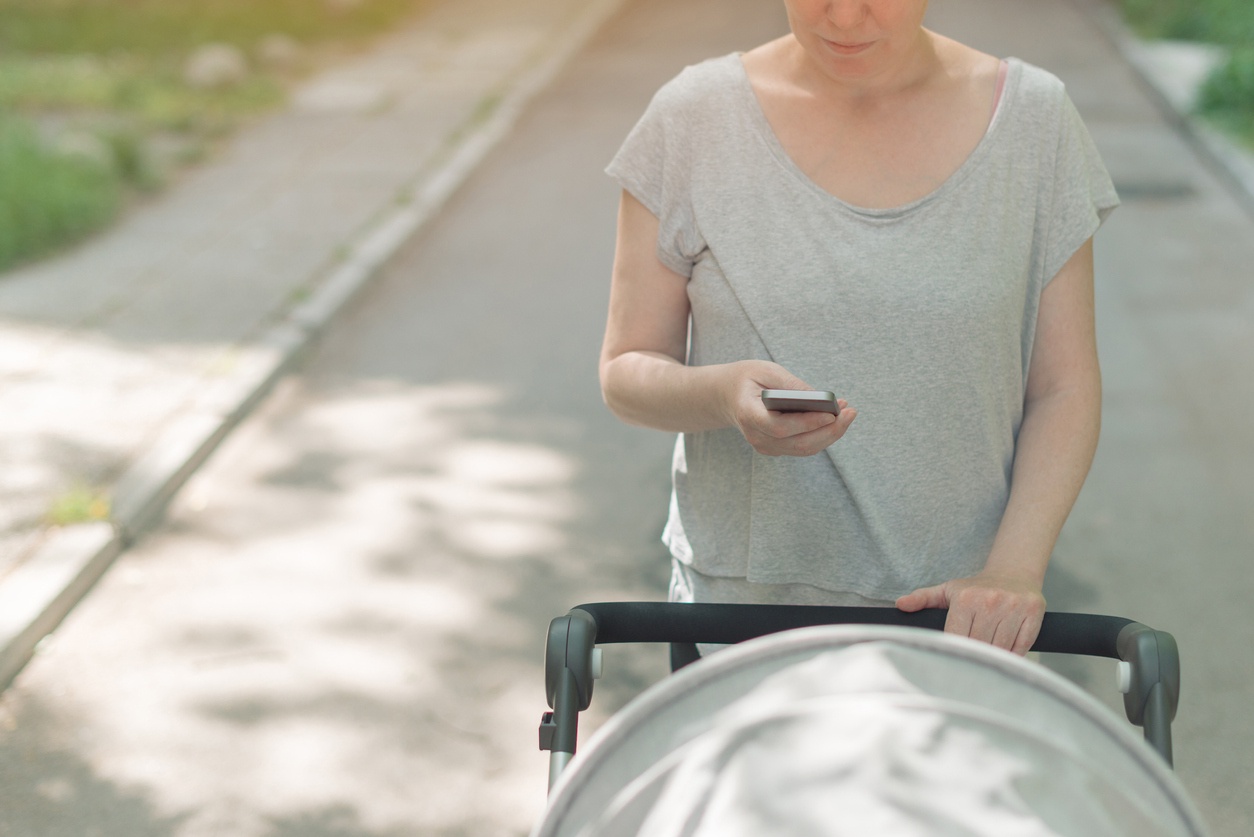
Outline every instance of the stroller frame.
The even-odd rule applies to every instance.
[[[671,643],[673,670],[696,659],[696,643],[731,644],[786,630],[832,624],[888,625],[936,630],[944,629],[947,610],[930,610],[910,614],[891,608],[639,602],[581,604],[550,623],[545,654],[546,694],[551,711],[543,714],[539,731],[540,749],[550,751],[550,791],[577,751],[578,713],[590,707],[594,680],[600,676],[600,644],[635,643]],[[1120,660],[1120,685],[1129,722],[1143,728],[1146,741],[1171,765],[1172,757],[1171,725],[1177,710],[1180,685],[1179,652],[1174,636],[1126,618],[1076,613],[1046,612],[1033,651],[1094,656]]]

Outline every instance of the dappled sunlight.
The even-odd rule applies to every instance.
[[[88,730],[83,717],[67,709],[63,702],[41,694],[39,701],[20,700],[7,693],[0,703],[0,715],[5,721],[0,737],[6,749],[5,758],[0,759],[0,833],[19,835],[49,834],[84,835],[125,834],[131,837],[182,837],[188,833],[180,829],[185,817],[165,814],[156,809],[145,788],[124,785],[100,774],[96,767],[77,753],[74,738]],[[111,833],[100,829],[105,811]],[[20,750],[9,750],[22,734]]]
[[[574,465],[567,457],[544,447],[491,442],[469,442],[452,448],[446,453],[440,474],[430,480],[428,498],[450,522],[445,534],[456,547],[480,556],[501,560],[524,555],[535,555],[555,552],[563,546],[565,539],[557,525],[569,519],[574,499],[563,489],[574,476]]]
[[[38,524],[57,500],[77,483],[96,488],[117,477],[131,455],[151,441],[153,415],[166,417],[196,393],[195,377],[222,349],[179,347],[138,347],[92,333],[69,337],[61,329],[0,319],[0,385],[3,389],[4,434],[0,438],[0,458],[6,473],[0,484],[0,569],[19,558],[28,542],[39,535]]]
[[[444,467],[448,478],[456,482],[473,484],[488,487],[533,487],[564,484],[574,476],[574,465],[567,457],[545,447],[512,444],[496,441],[474,441],[465,443],[447,452],[444,457]]]
[[[238,426],[175,498],[163,523],[125,553],[46,645],[9,693],[12,726],[0,732],[0,832],[151,837],[470,837],[524,834],[544,805],[548,760],[536,747],[536,725],[545,706],[542,656],[547,622],[580,600],[657,596],[664,585],[660,531],[669,440],[619,427],[596,398],[594,355],[603,309],[604,246],[612,244],[612,204],[590,213],[588,195],[542,169],[551,144],[531,138],[523,171],[543,184],[516,192],[561,197],[527,206],[579,206],[601,234],[544,219],[498,197],[472,237],[444,228],[425,249],[453,248],[449,267],[412,264],[419,241],[406,245],[373,286],[346,303],[297,371]],[[229,181],[204,176],[161,214],[139,213],[137,231],[160,252],[135,255],[115,244],[109,264],[66,257],[57,304],[21,317],[61,329],[92,315],[98,347],[64,347],[53,361],[87,372],[96,351],[135,349],[125,383],[177,419],[187,406],[228,412],[238,404],[206,367],[229,383],[265,369],[265,356],[206,354],[225,343],[268,332],[275,311],[303,298],[313,273],[340,260],[343,235],[368,228],[380,205],[393,206],[399,164],[419,175],[432,133],[509,104],[494,94],[465,101],[476,114],[442,98],[461,94],[451,81],[438,102],[384,96],[389,112],[300,114],[282,130],[257,136],[229,160]],[[464,33],[466,78],[528,52],[533,31],[605,4],[439,4],[441,25]],[[90,437],[105,453],[150,449],[161,428],[137,419],[116,428],[102,416]],[[623,662],[614,652],[616,682],[635,686],[666,668]],[[513,246],[515,218],[544,225],[552,235]],[[353,118],[361,133],[332,142],[323,118]],[[56,420],[70,442],[92,411],[77,408]],[[589,112],[606,121],[583,102],[547,122],[571,128]],[[296,188],[311,169],[334,175],[327,190]],[[597,714],[621,702],[616,684],[604,684]],[[68,443],[58,454],[82,462],[96,450]],[[108,308],[106,295],[140,294],[140,304]],[[117,389],[97,385],[86,375],[87,404]],[[256,218],[251,195],[280,191]],[[473,194],[469,189],[448,203],[440,224]],[[30,269],[17,282],[48,281],[51,271]],[[194,201],[209,201],[216,218],[208,226]],[[511,190],[512,177],[482,179]],[[394,130],[398,113],[416,130]]]
[[[543,706],[542,630],[560,606],[518,598],[521,577],[502,566],[563,566],[573,553],[571,528],[587,510],[576,486],[583,465],[569,453],[531,438],[511,439],[505,392],[477,385],[416,386],[370,380],[316,393],[288,384],[258,419],[229,440],[172,506],[169,527],[130,551],[74,617],[74,629],[109,636],[110,658],[88,657],[54,641],[26,687],[55,715],[79,718],[75,751],[97,775],[121,787],[142,788],[156,814],[229,825],[232,837],[267,837],[265,821],[238,819],[228,808],[263,812],[270,821],[289,821],[330,800],[352,812],[367,798],[372,812],[360,825],[379,831],[461,822],[482,796],[482,786],[449,787],[443,775],[450,759],[484,783],[501,774],[535,776],[500,789],[482,822],[529,822],[542,804],[546,762],[534,746],[536,711]],[[50,776],[42,787],[48,797],[67,792]],[[77,689],[77,679],[109,683],[109,689]],[[444,788],[434,799],[421,791],[425,783]],[[159,560],[178,544],[177,561]]]
[[[542,524],[533,524],[520,520],[495,520],[481,522],[466,530],[449,534],[454,545],[490,558],[505,559],[522,554],[533,554],[557,548],[562,541]]]
[[[348,390],[319,400],[299,418],[300,426],[312,433],[322,434],[330,445],[360,453],[390,455],[406,461],[415,456],[426,458],[438,455],[438,450],[414,450],[415,442],[441,443],[467,432],[478,413],[500,403],[504,395],[496,388],[474,383],[449,383],[430,387],[412,386],[386,381],[355,382]],[[362,461],[363,467],[376,467],[378,463]]]
[[[389,544],[421,553],[439,542],[469,556],[497,560],[547,554],[562,548],[566,541],[561,526],[570,519],[577,502],[569,487],[578,470],[569,455],[539,444],[474,438],[475,414],[500,402],[501,395],[479,386],[461,385],[393,390],[383,383],[355,387],[352,394],[324,401],[305,413],[301,427],[289,429],[300,438],[318,439],[303,451],[340,464],[325,472],[308,475],[307,485],[334,485],[337,495],[320,513],[321,523],[308,521],[299,535],[313,549],[336,547],[361,554],[387,549]],[[396,527],[404,527],[413,539],[408,545],[394,543]],[[283,532],[285,543],[294,534]]]

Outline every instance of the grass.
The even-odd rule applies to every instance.
[[[381,32],[415,9],[414,0],[0,0],[0,16],[5,23],[0,35],[0,50],[30,53],[65,53],[106,54],[116,51],[150,57],[183,53],[204,43],[223,42],[250,49],[268,35],[281,32],[305,44],[349,41]]]
[[[121,202],[121,178],[112,165],[90,156],[53,152],[44,146],[28,123],[0,117],[0,265],[12,263],[36,253],[44,252],[82,238],[113,218]]]
[[[1120,0],[1128,23],[1144,37],[1208,42],[1231,47],[1231,56],[1207,80],[1200,95],[1199,113],[1254,149],[1254,2],[1250,0]]]
[[[76,484],[53,501],[46,516],[47,522],[52,525],[67,526],[82,523],[107,520],[111,512],[111,505],[106,494],[102,491],[83,484]]]
[[[1199,41],[1235,46],[1254,44],[1254,5],[1248,0],[1120,0],[1127,21],[1137,32],[1145,37]]]
[[[1199,105],[1199,111],[1217,125],[1242,140],[1248,146],[1254,150],[1254,48],[1247,47],[1234,50],[1228,61],[1211,75],[1202,90]]]
[[[210,154],[213,144],[243,122],[282,103],[287,88],[303,74],[416,13],[424,0],[0,0],[0,270],[61,249],[111,222],[135,196],[159,188],[171,173]],[[195,86],[186,79],[185,65],[193,51],[212,43],[232,45],[246,58],[246,74],[216,87]],[[261,50],[277,35],[297,47],[295,61],[265,63]]]

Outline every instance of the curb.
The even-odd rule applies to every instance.
[[[228,355],[233,372],[209,386],[121,477],[114,490],[112,521],[52,529],[40,547],[0,583],[0,692],[7,688],[35,653],[40,642],[55,629],[126,548],[159,522],[169,501],[234,428],[267,396],[277,382],[292,370],[320,334],[408,240],[430,221],[498,144],[505,139],[532,99],[549,85],[567,62],[596,34],[622,4],[623,0],[590,0],[580,13],[524,62],[522,72],[500,85],[492,113],[474,115],[448,138],[427,171],[407,185],[413,197],[393,205],[350,243],[345,260],[322,275],[311,277],[312,295],[280,316],[278,321],[255,341],[234,346]]]
[[[1071,0],[1113,46],[1115,50],[1132,69],[1142,87],[1205,165],[1213,171],[1245,212],[1254,220],[1254,155],[1240,148],[1236,143],[1192,116],[1169,86],[1169,81],[1156,64],[1151,50],[1127,28],[1114,5],[1107,0]]]

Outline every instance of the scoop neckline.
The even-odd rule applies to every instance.
[[[872,219],[890,219],[906,215],[940,199],[953,190],[975,170],[1000,131],[1000,126],[1018,91],[1022,63],[1016,58],[1005,58],[1007,73],[1001,96],[996,105],[985,133],[960,166],[930,193],[902,205],[884,208],[865,207],[845,201],[822,187],[800,168],[783,146],[765,114],[755,92],[742,59],[743,52],[732,54],[739,78],[739,87],[755,126],[776,160],[807,189],[819,195],[823,199],[857,215]]]

